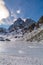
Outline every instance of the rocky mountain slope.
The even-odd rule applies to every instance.
[[[34,29],[31,33],[27,33],[24,35],[24,39],[27,41],[32,41],[30,42],[35,41],[39,41],[43,40],[43,16],[39,19],[38,24],[39,27],[35,30]]]
[[[13,31],[14,31],[16,30],[15,34],[16,33],[19,35],[16,35],[16,38],[18,38],[22,37],[23,40],[29,41],[33,42],[31,41],[39,41],[43,40],[43,15],[39,20],[38,22],[33,21],[35,20],[30,19],[26,19],[25,22],[20,18],[15,21],[14,24],[15,22],[15,24],[12,25],[11,24]],[[13,27],[13,25],[15,26],[15,25],[16,24],[16,27],[17,28]],[[22,25],[21,27],[21,23],[22,21]],[[11,28],[9,29],[11,30]],[[13,34],[15,33],[13,32]],[[24,34],[23,35],[23,33],[24,33]],[[22,36],[21,37],[21,35],[22,35]],[[12,31],[11,31],[11,32],[12,32]]]
[[[4,28],[0,28],[0,33],[5,33],[0,35],[0,40],[3,40],[3,39],[8,41],[13,40],[18,38],[19,40],[22,39],[27,41],[40,41],[40,40],[43,40],[43,16],[38,20],[38,22],[36,22],[33,20],[32,19],[27,19],[24,21],[24,20],[22,20],[21,18],[19,18],[16,21],[14,21],[14,23],[8,28],[8,30],[5,29]],[[6,34],[5,34],[6,33]]]
[[[43,29],[39,28],[36,30],[35,30],[30,33],[26,33],[23,38],[23,39],[27,41],[32,41],[30,42],[35,41],[39,41],[43,40]]]

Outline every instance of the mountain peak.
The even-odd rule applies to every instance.
[[[24,23],[24,21],[20,18],[18,18],[14,23],[15,26],[23,25]]]
[[[41,16],[38,22],[41,23],[43,23],[43,16]]]
[[[23,19],[19,18],[17,20],[19,21]]]

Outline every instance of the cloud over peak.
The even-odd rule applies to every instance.
[[[9,12],[8,9],[6,8],[4,0],[0,0],[0,22],[2,19],[6,19],[7,17],[9,17]],[[1,22],[0,23],[1,23]]]

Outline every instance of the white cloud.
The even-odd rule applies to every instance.
[[[2,0],[0,0],[0,4],[5,5],[5,2]]]
[[[0,0],[0,20],[0,24],[4,22],[1,21],[3,19],[7,19],[5,18],[9,17],[9,12],[5,5],[5,4],[4,0]]]
[[[17,19],[17,17],[16,13],[12,10],[11,11],[11,17],[14,17],[14,19]]]
[[[21,10],[17,10],[16,13],[19,14],[21,13]]]

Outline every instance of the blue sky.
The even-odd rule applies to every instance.
[[[32,18],[37,21],[40,17],[41,16],[43,15],[43,0],[5,0],[6,6],[7,6],[9,10],[13,10],[15,14],[16,12],[16,10],[21,10],[20,14],[16,16],[20,17],[27,18],[27,17]]]
[[[7,20],[6,20],[8,24],[13,23],[12,22],[12,20],[13,20],[20,17],[23,18],[31,18],[36,21],[38,21],[38,20],[43,14],[43,0],[3,0],[4,4],[5,2],[5,7],[8,9],[9,15],[7,19],[9,19]],[[9,23],[8,21],[9,21],[11,22]]]

